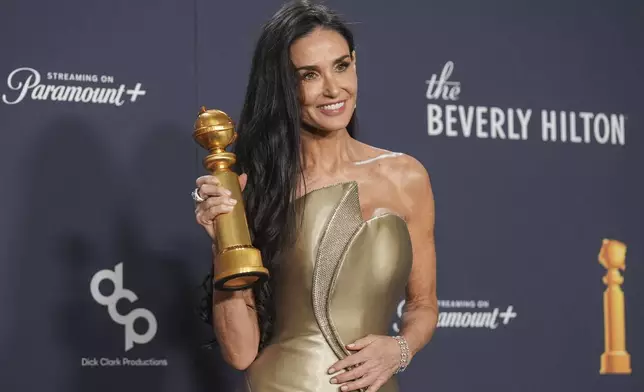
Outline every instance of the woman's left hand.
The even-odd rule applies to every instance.
[[[354,352],[345,358],[337,362],[329,369],[329,373],[333,374],[343,369],[350,368],[349,370],[336,376],[331,379],[331,383],[336,384],[343,384],[340,391],[352,391],[368,387],[367,392],[375,392],[393,375],[400,365],[401,351],[397,342],[393,337],[377,335],[369,335],[365,337],[347,345],[347,349]]]

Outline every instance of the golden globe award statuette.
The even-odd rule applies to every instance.
[[[219,179],[223,187],[231,191],[231,197],[238,201],[231,212],[219,215],[216,219],[216,240],[218,252],[215,262],[213,281],[215,289],[220,290],[232,291],[248,288],[259,280],[268,278],[268,270],[263,266],[260,251],[252,246],[241,191],[237,174],[229,168],[236,162],[236,155],[225,150],[236,138],[233,121],[223,112],[218,110],[207,110],[203,106],[194,125],[193,139],[202,147],[210,152],[202,162],[205,168]]]
[[[618,269],[625,270],[626,245],[620,241],[604,239],[598,257],[600,263],[607,269],[607,274],[603,277],[603,281],[607,286],[603,294],[605,350],[601,357],[600,374],[631,374],[630,356],[626,350],[625,335],[625,307],[624,296],[621,286],[624,280]]]

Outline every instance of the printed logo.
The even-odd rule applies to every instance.
[[[607,269],[607,273],[603,278],[603,282],[607,286],[604,292],[603,300],[604,308],[604,324],[605,350],[600,359],[600,374],[632,374],[630,356],[626,349],[625,330],[625,307],[624,294],[621,288],[624,279],[618,270],[625,271],[626,244],[616,240],[603,239],[598,257],[599,263]]]
[[[7,76],[7,87],[11,92],[2,94],[2,100],[5,104],[14,105],[22,102],[27,98],[38,101],[45,101],[70,102],[90,104],[106,104],[120,107],[126,102],[134,103],[138,101],[139,97],[145,95],[146,91],[142,89],[142,83],[138,82],[131,88],[123,84],[115,85],[115,77],[107,75],[99,76],[95,74],[49,72],[45,73],[46,83],[40,73],[35,69],[27,67],[22,67],[14,70]],[[78,85],[80,83],[93,85]],[[103,85],[95,86],[99,83]]]
[[[433,102],[427,103],[427,132],[429,136],[442,136],[453,138],[495,139],[513,141],[523,141],[536,137],[530,134],[533,127],[539,130],[532,133],[540,132],[541,142],[557,142],[561,143],[625,145],[625,116],[621,114],[544,110],[540,110],[540,116],[532,116],[533,110],[529,108],[506,108],[490,106],[456,105],[463,90],[461,82],[450,79],[455,72],[455,65],[453,61],[447,61],[439,75],[433,73],[430,79],[425,81],[427,85],[425,92],[426,99]],[[532,122],[540,122],[539,126],[531,127]],[[442,105],[434,101],[447,101]]]
[[[157,332],[157,322],[153,313],[146,309],[142,308],[138,308],[125,315],[119,314],[116,307],[119,300],[124,298],[133,303],[139,299],[136,294],[130,290],[123,288],[123,263],[118,263],[113,270],[106,269],[99,271],[91,278],[90,289],[92,296],[97,303],[107,307],[108,312],[113,321],[125,327],[125,351],[129,351],[133,346],[134,343],[145,344],[151,341]],[[143,318],[147,321],[148,325],[146,333],[142,335],[138,334],[134,329],[134,323],[137,318]],[[108,280],[112,282],[114,286],[114,291],[108,296],[103,295],[98,287],[103,280]]]
[[[439,308],[448,310],[440,310],[437,325],[438,328],[477,328],[495,330],[501,325],[505,326],[518,316],[514,309],[513,305],[508,305],[502,308],[498,307],[491,308],[489,300],[438,300]],[[394,332],[400,332],[400,321],[406,300],[402,300],[399,304],[397,310],[398,321],[394,322],[393,327]]]
[[[452,61],[448,61],[444,66],[438,79],[436,74],[433,74],[427,82],[428,86],[426,95],[427,99],[434,100],[440,99],[450,101],[457,101],[461,90],[460,82],[456,81],[448,81],[454,69],[454,64]]]

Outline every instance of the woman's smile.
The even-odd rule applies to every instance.
[[[344,113],[346,106],[346,100],[342,100],[344,101],[340,101],[333,103],[318,106],[319,111],[323,114],[327,116],[336,116]]]

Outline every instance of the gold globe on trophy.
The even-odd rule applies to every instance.
[[[236,154],[226,151],[227,147],[234,142],[237,136],[233,122],[227,114],[219,110],[207,110],[203,106],[194,125],[193,139],[203,148],[210,152],[203,160],[204,167],[220,181],[223,187],[231,191],[231,197],[238,201],[231,212],[219,215],[216,219],[216,237],[217,253],[215,263],[213,280],[215,289],[229,291],[247,289],[260,280],[269,278],[269,271],[263,266],[260,251],[252,246],[243,202],[242,193],[237,174],[230,168],[236,161]]]

